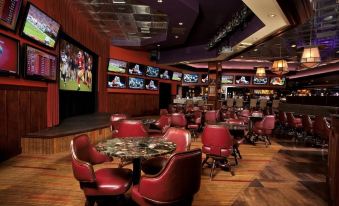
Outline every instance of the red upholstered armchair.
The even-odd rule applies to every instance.
[[[102,163],[107,161],[111,161],[112,159],[100,153],[90,144],[89,139],[87,135],[83,134],[74,138],[71,142],[70,146],[72,159],[72,166],[74,177],[80,182],[80,187],[83,191],[86,197],[87,201],[87,205],[91,206],[95,204],[98,196],[115,196],[124,194],[129,188],[131,184],[132,180],[132,171],[128,169],[112,168],[105,168],[94,171],[93,165]]]
[[[112,114],[110,118],[111,124],[111,130],[113,133],[114,136],[117,133],[120,121],[126,119],[127,119],[127,115],[123,114]]]
[[[194,111],[192,121],[193,122],[189,122],[187,126],[187,127],[191,132],[193,138],[197,138],[197,132],[201,127],[202,116],[202,112],[198,110],[196,111]]]
[[[149,135],[152,136],[162,134],[164,134],[170,126],[171,124],[171,115],[165,114],[166,115],[161,115],[160,117],[155,123],[150,125],[151,127],[148,131]]]
[[[138,185],[134,185],[132,191],[132,199],[141,206],[160,205],[178,205],[182,206],[191,204],[194,194],[198,192],[200,188],[201,176],[201,164],[202,154],[200,149],[185,151],[187,152],[176,153],[171,156],[163,169],[155,175],[149,176],[148,175],[142,176]]]
[[[218,122],[219,120],[219,114],[220,116],[219,110],[210,110],[206,112],[205,115],[205,124],[214,124]]]
[[[135,120],[124,120],[120,122],[118,131],[115,137],[119,138],[132,137],[147,137],[148,135],[148,133],[141,121]]]
[[[175,143],[176,144],[176,148],[175,152],[182,152],[187,151],[190,149],[191,141],[191,137],[190,132],[184,129],[171,127],[167,131],[163,137],[164,139]],[[166,164],[168,160],[168,158],[163,156],[159,156],[142,162],[142,171],[147,174],[155,174],[159,172]]]
[[[266,146],[268,146],[268,144],[271,144],[269,136],[270,137],[272,134],[272,132],[275,127],[275,116],[273,115],[267,115],[260,121],[255,123],[253,129],[253,135],[250,137],[252,142],[256,142],[256,141],[260,140],[264,141]]]
[[[236,156],[233,150],[233,138],[228,130],[225,126],[221,125],[206,125],[203,131],[202,136],[202,151],[207,155],[202,164],[202,168],[206,162],[207,163],[208,159],[212,157],[213,161],[211,167],[210,176],[211,180],[213,177],[213,172],[216,166],[228,167],[232,175],[234,175],[234,173],[228,159],[229,156],[233,155],[236,160]]]
[[[302,123],[302,119],[300,118],[295,118],[293,114],[294,113],[288,112],[286,113],[287,119],[287,123],[290,130],[293,134],[295,136],[295,140],[297,140],[297,138],[302,136],[301,134],[302,130],[301,132],[303,126]]]
[[[171,126],[181,128],[186,128],[187,122],[185,115],[182,113],[173,113],[171,116]]]

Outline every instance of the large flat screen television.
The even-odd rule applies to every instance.
[[[127,62],[119,60],[113,59],[109,59],[108,67],[108,71],[119,73],[126,73],[127,63]]]
[[[28,3],[26,14],[23,22],[22,33],[21,31],[22,36],[26,37],[35,41],[46,47],[54,49],[58,38],[60,28],[60,24],[46,14],[31,3]]]
[[[224,84],[233,84],[234,78],[234,76],[232,75],[222,75],[221,79],[221,83]]]
[[[140,64],[132,63],[128,63],[128,73],[132,75],[143,75],[145,72],[145,66]]]
[[[150,66],[147,66],[146,69],[146,76],[151,77],[158,78],[159,76],[159,68]]]
[[[173,73],[171,70],[161,69],[160,71],[160,75],[159,75],[161,79],[169,80],[172,79]]]
[[[60,79],[59,88],[60,90],[77,91],[91,92],[93,86],[92,81],[93,83],[93,75],[95,67],[94,58],[92,54],[89,50],[82,48],[64,39],[60,39]]]
[[[197,74],[184,74],[183,81],[185,83],[198,83],[199,75]]]
[[[263,77],[259,78],[254,76],[253,79],[253,84],[256,85],[267,85],[268,83],[268,77]]]
[[[22,0],[1,0],[0,3],[0,25],[7,28],[11,30],[15,30],[18,18],[19,15],[22,2]]]
[[[126,88],[126,78],[128,77],[116,75],[111,75],[109,74],[107,79],[108,85],[106,85],[110,88]]]
[[[128,84],[130,89],[144,89],[145,82],[144,79],[135,77],[129,77],[129,81]]]
[[[18,60],[19,58],[19,41],[10,37],[0,34],[0,74],[18,74],[18,70],[19,64]]]
[[[272,77],[270,81],[270,84],[276,86],[283,86],[285,85],[285,81],[286,81],[285,77]]]
[[[235,81],[236,84],[245,85],[249,85],[251,80],[251,77],[249,76],[236,76]]]
[[[54,81],[56,80],[57,60],[57,56],[48,53],[29,45],[25,45],[25,77],[28,78],[40,80],[49,80]]]
[[[177,81],[181,81],[182,79],[182,73],[178,72],[173,72],[172,80]]]
[[[148,90],[158,90],[158,81],[156,80],[150,79],[146,79],[145,82],[145,88]]]

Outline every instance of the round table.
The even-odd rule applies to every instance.
[[[116,138],[104,141],[97,144],[96,147],[97,150],[104,153],[109,156],[122,158],[123,159],[132,159],[133,165],[133,184],[138,184],[140,179],[141,173],[141,163],[142,159],[146,159],[154,157],[172,153],[176,148],[175,143],[166,140],[162,138],[156,137],[158,138],[150,137],[130,137],[126,138]]]

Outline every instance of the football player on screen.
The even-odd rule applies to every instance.
[[[85,78],[84,80],[85,74],[85,62],[84,55],[82,51],[78,51],[77,57],[76,59],[77,69],[78,67],[77,75],[77,79],[78,87],[77,91],[81,90],[80,89],[80,84],[82,80],[85,84]]]

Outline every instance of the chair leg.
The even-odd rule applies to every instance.
[[[234,170],[233,169],[233,168],[229,162],[228,160],[227,163],[226,163],[232,176],[236,175],[235,174]]]
[[[94,206],[96,201],[95,200],[93,197],[86,196],[86,201],[85,206]]]
[[[212,180],[213,176],[214,169],[216,165],[216,161],[214,158],[213,161],[210,173],[210,180]]]
[[[206,156],[202,163],[202,167],[203,167],[205,163],[206,163],[209,158],[209,156],[207,154]]]

